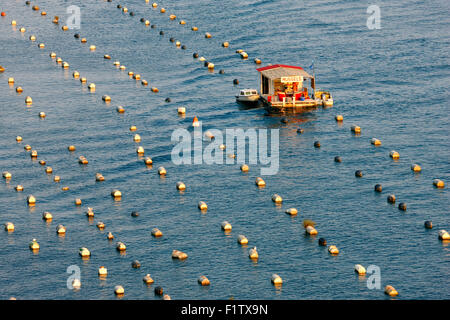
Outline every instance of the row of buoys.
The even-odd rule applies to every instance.
[[[330,254],[331,252],[329,248]],[[334,247],[332,246],[331,246],[329,247]],[[255,249],[256,249],[256,248],[255,247]]]

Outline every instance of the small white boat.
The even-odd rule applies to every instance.
[[[239,95],[236,96],[236,100],[240,102],[256,102],[259,100],[260,96],[257,91],[256,89],[242,89],[244,90],[240,90]]]

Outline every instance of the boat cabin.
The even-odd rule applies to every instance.
[[[299,107],[316,106],[321,103],[316,98],[313,91],[315,84],[314,77],[307,73],[302,67],[277,64],[256,69],[260,74],[260,95],[263,102],[273,107]],[[310,83],[311,92],[308,91],[307,84],[308,79]]]

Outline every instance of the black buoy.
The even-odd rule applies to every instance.
[[[138,260],[134,260],[136,261],[133,261],[131,265],[132,265],[133,268],[137,269],[141,267],[141,265],[139,261]]]
[[[156,28],[156,25],[152,24],[151,27],[152,29]]]
[[[175,38],[172,37],[168,40],[173,43],[174,41],[175,43]]]
[[[187,49],[186,45],[182,45],[181,48],[182,50],[186,50]]]
[[[117,8],[121,9],[119,8],[121,8],[123,7],[119,4],[118,3]]]
[[[220,69],[219,72],[219,74],[223,74],[226,72],[222,69]]]
[[[320,148],[321,146],[320,142],[319,141],[315,141],[314,143],[314,147],[316,148]]]
[[[141,22],[145,22],[145,18],[141,18],[140,21]]]
[[[234,79],[233,82],[234,85],[238,85],[239,84],[239,80],[238,79]]]
[[[172,101],[171,100],[170,98],[166,98],[165,101],[166,102],[168,103]]]
[[[74,33],[74,37],[78,39],[79,37],[80,39],[80,34],[76,33],[75,35]]]
[[[363,174],[361,170],[357,170],[356,172],[355,170],[355,176],[358,177],[363,177]]]
[[[198,58],[199,54],[198,56],[198,53],[193,53],[193,58]]]
[[[319,246],[326,246],[327,244],[327,242],[325,238],[319,238],[318,242]]]
[[[207,67],[208,67],[209,62],[205,60],[204,62],[204,66]]]
[[[297,128],[297,133],[301,134],[304,133],[304,129],[300,128],[298,130]]]
[[[378,192],[382,192],[382,185],[380,184],[376,184],[374,188],[375,191]]]
[[[432,229],[432,221],[425,221],[424,225],[426,229]]]
[[[159,33],[160,35],[164,35],[164,31],[161,30]]]
[[[334,161],[340,163],[342,162],[342,160],[340,156],[335,156]]]
[[[389,195],[387,198],[387,202],[392,203],[392,204],[395,203],[396,200],[395,195]]]
[[[399,210],[406,211],[407,209],[406,203],[402,203],[404,202],[400,203],[399,202],[398,208]]]
[[[131,214],[132,217],[138,217],[139,215],[140,214],[136,211],[133,211]]]
[[[30,5],[31,1],[26,1],[26,3],[25,1],[26,5]]]
[[[131,11],[129,14],[130,16],[134,16],[134,12]]]
[[[163,293],[163,288],[159,286],[155,287],[154,291],[156,295],[162,295]]]

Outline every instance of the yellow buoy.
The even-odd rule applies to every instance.
[[[154,280],[152,279],[150,274],[148,274],[143,277],[143,281],[147,284],[150,284],[154,283]]]
[[[90,83],[88,86],[88,87],[91,92],[95,92],[96,88],[96,85],[94,83]]]
[[[105,54],[104,57],[104,59],[110,60],[111,58],[111,56],[107,54]]]
[[[152,161],[151,157],[146,157],[144,161],[146,165],[152,165],[153,161]]]
[[[40,112],[39,115],[40,118],[45,118],[46,116],[45,112]]]
[[[255,64],[261,64],[262,62],[259,58],[255,58],[254,60]]]
[[[237,240],[238,243],[242,245],[244,245],[248,244],[248,239],[243,235],[238,235]]]
[[[339,122],[343,121],[343,119],[344,119],[342,115],[336,115],[335,118],[335,120]]]
[[[249,166],[245,164],[242,164],[240,168],[242,172],[248,172],[249,170]]]
[[[264,180],[260,177],[257,177],[255,183],[258,187],[264,187],[266,184]]]
[[[360,127],[356,125],[352,125],[351,127],[351,131],[355,133],[361,133],[361,129]]]
[[[132,131],[136,131],[137,129],[138,128],[134,125],[130,126],[129,130]]]
[[[105,228],[105,224],[101,221],[98,221],[96,225],[98,229],[103,230]]]
[[[116,189],[111,192],[111,196],[115,198],[121,198],[122,194],[119,190]]]
[[[108,232],[107,237],[108,240],[113,240],[114,238],[113,234],[110,232]]]
[[[24,189],[22,185],[17,185],[15,188],[16,191],[18,192],[22,192]]]
[[[290,208],[286,210],[286,214],[288,214],[292,216],[295,215],[297,215],[298,212],[296,208]]]
[[[308,233],[310,235],[317,235],[318,233],[318,232],[313,226],[309,225],[308,226],[307,225],[305,229],[306,233]]]
[[[185,25],[187,23],[183,20],[182,20],[178,23],[181,25]]]
[[[78,206],[82,204],[82,203],[81,199],[77,198],[76,200],[75,198],[75,205],[79,205]]]
[[[116,287],[115,285],[114,292],[115,294],[119,296],[124,294],[124,289],[121,285],[117,285]]]
[[[259,254],[256,247],[249,249],[249,258],[253,260],[257,260],[259,258]]]
[[[148,84],[148,82],[147,81],[143,79],[141,82],[141,83],[143,86],[147,86]]]
[[[398,294],[397,290],[392,286],[391,285],[387,285],[385,288],[385,294],[386,294],[390,296],[397,296]]]
[[[400,156],[398,152],[394,150],[393,149],[390,153],[390,157],[395,160],[399,159]]]
[[[29,96],[28,95],[25,99],[25,103],[28,105],[31,105],[32,103],[32,98]]]
[[[44,43],[40,43],[39,45],[38,43],[38,46],[40,49],[44,49],[45,48],[45,44]]]
[[[14,26],[18,23],[14,20],[12,20],[11,23],[12,26]]]
[[[178,107],[177,111],[179,115],[180,114],[185,114],[186,112],[186,108],[184,107]]]
[[[31,150],[31,146],[29,145],[25,145],[24,148],[25,150],[30,151]]]
[[[371,140],[371,144],[377,146],[381,145],[381,141],[375,138],[372,138]]]
[[[72,75],[74,76],[72,77],[76,79],[79,78],[80,75],[78,71],[74,71]]]
[[[5,226],[5,230],[9,232],[13,232],[15,229],[15,228],[14,224],[10,222],[6,222],[4,226]]]
[[[86,212],[86,216],[89,217],[94,217],[95,214],[94,213],[93,209],[90,207],[88,207]]]
[[[438,234],[439,239],[442,240],[450,240],[450,234],[445,230],[440,230]]]
[[[51,218],[53,218],[51,213],[49,212],[44,212],[43,215],[43,220],[49,221],[53,219]]]
[[[104,176],[100,173],[96,173],[96,181],[103,181],[105,180]]]
[[[281,203],[283,201],[282,197],[277,194],[274,194],[272,197],[272,201],[276,203]]]
[[[61,29],[64,31],[67,31],[69,29],[68,26],[64,25],[64,27],[63,25]]]
[[[47,172],[45,173],[52,173],[53,171],[54,170],[50,167],[46,167],[45,171]]]
[[[226,41],[222,43],[222,47],[226,48],[229,47],[229,42]]]
[[[176,19],[176,15],[172,14],[169,16],[170,20],[172,20]]]
[[[163,233],[157,228],[153,228],[151,232],[151,235],[154,237],[162,237],[163,235]]]
[[[98,270],[98,275],[101,276],[107,276],[107,274],[108,272],[106,267],[102,266],[100,266]]]
[[[273,274],[271,277],[271,282],[275,285],[281,285],[283,282],[282,278],[278,275],[277,274]]]
[[[207,286],[210,285],[210,281],[209,280],[206,276],[203,275],[198,278],[198,283],[203,286]]]
[[[122,242],[118,242],[116,245],[116,249],[119,251],[125,251],[126,249],[126,245]]]
[[[198,31],[198,28],[195,26],[194,26],[190,28],[192,29],[190,30],[194,31]]]
[[[60,224],[60,225],[57,226],[56,229],[57,234],[60,234],[61,235],[66,233],[66,227]]]
[[[54,182],[60,182],[60,178],[61,180],[60,176],[56,175],[55,177],[54,175]]]
[[[9,77],[8,80],[8,84],[14,84],[15,80],[13,77]]]
[[[161,167],[158,168],[158,174],[161,175],[166,175],[166,170],[165,168],[161,166]]]
[[[87,39],[85,38],[81,38],[80,42],[81,40],[81,43],[86,43],[87,41]]]
[[[420,172],[421,170],[421,169],[420,165],[416,164],[412,164],[411,166],[411,170],[415,172]]]
[[[188,256],[186,253],[185,253],[181,251],[177,250],[173,250],[172,254],[172,258],[175,259],[183,260],[189,257]]]
[[[354,266],[355,272],[356,272],[360,275],[364,275],[366,274],[366,270],[361,264],[357,264]]]
[[[167,11],[163,8],[161,8],[160,11],[160,13],[164,13]]]
[[[38,154],[36,150],[32,150],[30,154],[30,157],[33,158],[37,158]]]
[[[205,38],[210,38],[213,36],[211,34],[207,32],[206,34],[205,32]]]
[[[244,51],[240,53],[241,58],[243,59],[247,59],[248,58],[248,54]]]
[[[199,201],[198,206],[199,209],[203,211],[207,210],[208,208],[207,204],[203,201]]]
[[[27,30],[23,27],[22,27],[18,30],[22,33],[23,33]]]
[[[29,195],[27,198],[27,203],[30,205],[34,205],[36,203],[36,199],[33,195]]]
[[[125,110],[123,106],[118,106],[116,109],[117,112],[122,114],[123,112],[124,114]]]
[[[69,68],[69,63],[65,62],[62,63],[62,68],[67,69]]]
[[[79,159],[79,163],[84,165],[88,164],[88,160],[83,156],[80,156]]]
[[[143,155],[144,153],[145,152],[143,147],[141,146],[139,146],[136,151],[138,153],[136,154]]]
[[[102,100],[106,102],[110,102],[111,101],[111,97],[107,95],[103,95],[102,98]]]
[[[335,255],[339,254],[339,252],[338,248],[334,245],[330,245],[328,248],[329,253],[333,255]]]
[[[68,145],[68,150],[71,151],[71,152],[76,150],[76,147],[74,145],[70,145],[69,147]]]
[[[232,228],[231,224],[227,221],[223,221],[221,224],[221,226],[222,230],[227,231],[231,231],[232,229]]]
[[[3,178],[7,179],[11,179],[12,175],[10,172],[6,171],[2,173],[3,177]]]
[[[186,187],[184,183],[182,182],[177,182],[176,184],[176,188],[181,191],[186,189]]]
[[[443,181],[439,179],[434,179],[433,181],[433,185],[437,188],[444,188],[445,186],[445,185],[444,181]]]
[[[39,250],[40,248],[40,246],[36,239],[32,239],[32,240],[29,245],[30,249],[33,250]]]
[[[36,37],[34,35],[30,35],[29,40],[34,41],[36,40]]]
[[[86,77],[81,77],[80,80],[80,82],[84,84],[84,83],[88,82],[87,81]]]

